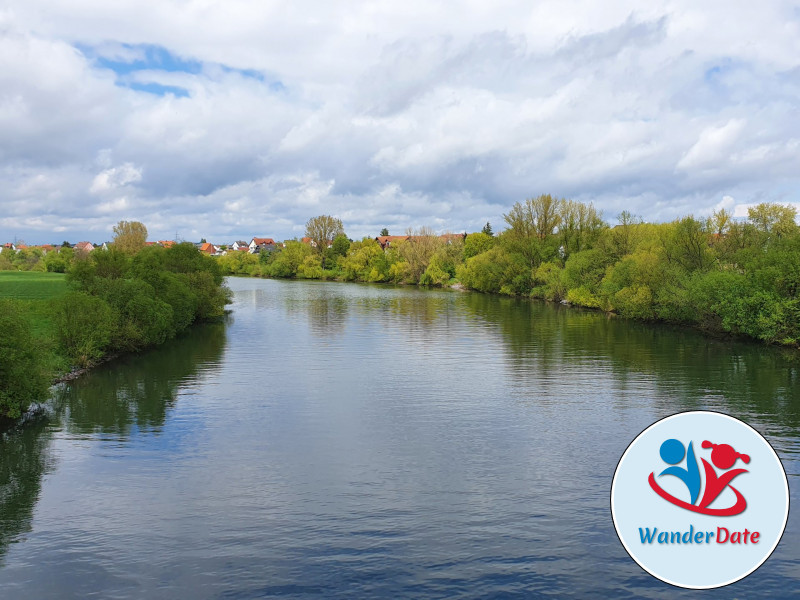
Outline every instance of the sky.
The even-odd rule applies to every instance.
[[[428,225],[437,231],[478,231],[488,220],[496,231],[503,229],[503,216],[515,202],[545,193],[594,204],[612,225],[623,209],[654,223],[725,208],[742,217],[755,202],[800,203],[800,1],[678,0],[643,2],[578,0],[433,2],[429,0],[351,1],[7,0],[0,8],[0,241],[24,240],[30,244],[110,240],[118,220],[138,220],[146,224],[152,239],[209,240],[220,244],[258,236],[286,239],[303,235],[307,219],[322,214],[338,216],[352,239]]]

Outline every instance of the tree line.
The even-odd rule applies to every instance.
[[[157,246],[145,247],[141,231],[133,233],[120,230],[109,250],[92,252],[72,259],[67,270],[68,291],[33,309],[29,305],[36,301],[0,300],[0,421],[18,418],[30,404],[47,396],[47,389],[54,377],[72,368],[89,366],[107,354],[135,351],[160,344],[185,330],[194,323],[222,317],[231,292],[224,285],[221,267],[213,258],[200,253],[192,243],[177,244],[169,248]]]
[[[458,284],[475,291],[544,299],[606,311],[635,319],[667,322],[748,337],[770,343],[797,346],[800,342],[800,235],[794,207],[765,202],[749,208],[747,220],[736,220],[727,210],[718,210],[705,219],[689,215],[668,223],[649,223],[625,210],[619,215],[617,226],[609,226],[592,204],[542,195],[516,203],[504,217],[506,229],[495,236],[490,225],[463,238],[437,236],[428,228],[407,231],[406,241],[397,241],[384,249],[373,237],[351,242],[338,221],[334,238],[324,236],[314,245],[290,240],[282,250],[258,255],[237,252],[217,259],[225,274],[443,286]]]

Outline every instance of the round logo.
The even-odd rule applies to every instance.
[[[750,574],[766,561],[779,542],[787,522],[789,507],[789,493],[787,479],[779,458],[767,441],[751,427],[732,417],[717,412],[694,411],[676,414],[654,423],[637,436],[625,451],[617,466],[611,489],[611,511],[616,532],[629,555],[648,573],[670,584],[684,588],[705,589],[728,585]]]

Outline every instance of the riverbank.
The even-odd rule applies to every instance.
[[[72,380],[94,366],[122,354],[131,353],[163,344],[196,323],[223,317],[230,295],[217,264],[212,258],[202,255],[193,244],[177,244],[170,248],[146,247],[131,255],[116,250],[98,251],[72,263],[67,277],[40,273],[4,273],[1,279],[0,311],[0,419],[10,423],[24,414],[28,407],[44,398],[52,382]]]

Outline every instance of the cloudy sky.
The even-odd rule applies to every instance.
[[[154,239],[175,238],[228,242],[261,234],[282,239],[302,235],[307,218],[324,213],[341,217],[351,238],[426,225],[441,231],[475,231],[488,221],[501,230],[503,213],[515,202],[542,192],[595,203],[611,223],[623,208],[654,222],[708,213],[721,205],[746,215],[746,204],[763,201],[800,202],[800,1],[678,0],[642,2],[576,0],[432,2],[428,1],[248,0],[9,0],[0,10],[0,241],[22,238],[29,243],[111,239],[111,228],[118,220],[142,220]]]

